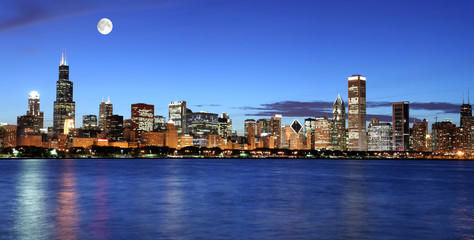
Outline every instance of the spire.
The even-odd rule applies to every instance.
[[[102,102],[104,102],[104,97],[102,95]]]
[[[68,66],[66,65],[68,65],[67,62],[67,48],[65,48],[64,61],[64,65]]]
[[[60,61],[60,66],[63,66],[64,64],[64,54],[62,51],[61,63]]]
[[[108,95],[108,103],[110,103],[110,97]]]
[[[464,101],[464,88],[463,91],[463,95],[462,93],[463,99],[462,97],[463,100],[462,102],[463,106],[465,102]]]
[[[468,90],[468,103],[470,106],[470,99],[469,92],[469,88]]]

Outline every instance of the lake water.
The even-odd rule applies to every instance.
[[[31,160],[0,160],[0,239],[474,239],[474,162],[470,161],[311,160],[201,159],[114,159],[48,160],[35,159]]]

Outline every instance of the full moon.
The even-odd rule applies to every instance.
[[[107,18],[103,18],[98,22],[97,27],[97,28],[100,33],[105,35],[110,33],[112,31],[113,25],[111,21]]]

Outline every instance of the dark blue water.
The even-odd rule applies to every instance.
[[[104,160],[0,160],[0,239],[474,239],[474,162],[448,161],[392,161],[328,160],[234,160],[228,159]]]

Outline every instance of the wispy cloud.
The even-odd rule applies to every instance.
[[[320,117],[328,115],[331,116],[332,112],[332,102],[318,101],[309,101],[305,102],[301,101],[280,101],[278,102],[263,104],[257,107],[244,106],[239,108],[243,110],[248,110],[251,112],[244,114],[247,116],[263,116],[261,117],[272,116],[275,114],[281,114],[290,117]],[[410,104],[410,109],[415,110],[420,110],[437,111],[445,113],[458,113],[460,106],[455,104],[443,102],[414,102]],[[367,102],[367,108],[368,110],[381,107],[392,107],[392,102],[373,102]],[[392,121],[392,117],[391,114],[367,114],[367,119],[373,118],[377,118],[382,121]],[[421,121],[417,118],[411,118],[410,121]]]
[[[5,3],[0,11],[0,32],[26,26],[48,21],[99,12],[103,11],[136,10],[155,8],[175,2],[168,0],[154,1],[150,0],[132,1],[123,0],[111,1],[100,1],[92,0],[70,1],[46,0],[39,1],[34,0],[17,0]]]

